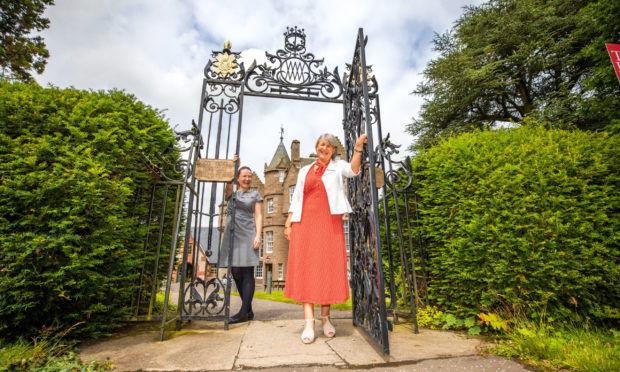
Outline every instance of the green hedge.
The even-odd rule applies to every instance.
[[[574,318],[607,321],[620,318],[618,307],[620,296],[619,276],[620,206],[620,136],[608,134],[546,129],[541,126],[525,125],[517,129],[475,132],[448,139],[412,160],[418,191],[423,200],[421,207],[423,232],[430,260],[429,296],[442,308],[464,317],[484,311],[498,312],[509,315],[543,316],[548,320]]]
[[[134,285],[142,263],[145,221],[139,226],[138,217],[146,215],[148,187],[154,175],[145,163],[143,153],[155,160],[157,154],[172,149],[176,139],[161,113],[122,91],[96,92],[71,89],[43,88],[37,85],[2,83],[0,90],[0,338],[12,339],[18,336],[31,336],[45,329],[62,329],[83,321],[73,334],[95,336],[116,326],[121,318],[128,313]]]

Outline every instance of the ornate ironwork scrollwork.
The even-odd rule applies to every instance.
[[[157,161],[155,161],[142,151],[141,152],[147,166],[153,173],[158,175],[162,180],[171,182],[183,180],[185,168],[192,165],[188,160],[177,155],[190,151],[194,146],[201,146],[202,142],[198,143],[198,130],[196,124],[192,123],[192,129],[183,131],[175,131],[175,136],[177,140],[177,144],[160,154],[155,154]],[[182,143],[189,144],[185,147],[178,145]],[[168,175],[177,174],[177,178]]]
[[[222,111],[226,113],[231,115],[237,113],[240,107],[239,97],[237,96],[222,98],[224,97],[219,97],[219,102],[216,96],[209,96],[205,101],[205,111],[212,113],[216,113]]]
[[[352,81],[347,86],[347,88],[355,92],[359,89],[361,89],[361,85],[363,81],[363,74],[361,65],[357,65],[358,67],[355,72],[352,72],[351,64],[346,64],[346,68],[343,79],[346,82]],[[378,83],[374,75],[372,75],[372,65],[368,65],[366,68],[366,77],[368,93],[369,96],[375,96],[377,93],[379,88]]]
[[[206,282],[201,278],[197,278],[194,282],[189,284],[185,289],[184,294],[183,307],[182,311],[184,316],[206,316],[219,315],[224,309],[224,297],[219,293],[224,291],[225,287],[219,278],[212,278]]]
[[[306,36],[304,30],[296,27],[288,27],[284,35],[284,49],[279,49],[275,54],[265,53],[270,65],[266,63],[259,65],[253,64],[248,70],[246,82],[246,95],[258,95],[277,96],[285,98],[298,97],[306,99],[330,100],[337,101],[342,95],[343,90],[337,67],[331,73],[327,68],[321,69],[324,59],[316,59],[313,53],[306,53]]]
[[[393,189],[398,192],[405,192],[409,190],[413,180],[412,175],[411,165],[407,158],[403,161],[392,160],[392,156],[399,153],[398,149],[402,145],[397,145],[390,141],[390,134],[388,133],[387,135],[376,148],[375,152],[377,155],[377,164],[384,164],[387,160],[387,165],[385,170],[385,184],[389,189]]]

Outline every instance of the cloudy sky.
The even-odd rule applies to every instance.
[[[196,0],[56,0],[56,5],[49,8],[44,15],[51,20],[51,27],[42,33],[51,54],[45,72],[35,78],[41,84],[92,90],[122,89],[155,108],[161,109],[172,127],[188,129],[193,119],[197,120],[204,68],[213,50],[221,50],[224,42],[230,39],[233,51],[241,52],[246,68],[256,59],[262,59],[266,51],[273,52],[283,48],[283,33],[289,25],[305,29],[307,51],[324,60],[324,64],[331,72],[336,66],[341,74],[351,60],[358,28],[363,28],[368,38],[366,57],[379,83],[383,134],[390,133],[393,141],[407,147],[414,139],[406,133],[405,127],[418,113],[422,99],[410,94],[420,80],[423,69],[434,54],[431,42],[434,33],[442,33],[449,29],[462,13],[464,6],[483,3],[479,0],[396,0],[374,1],[360,0],[232,1]],[[247,97],[244,103],[240,156],[244,165],[250,165],[262,178],[263,164],[269,162],[280,140],[280,126],[284,127],[284,144],[288,150],[293,139],[300,139],[302,157],[311,154],[316,139],[321,133],[330,132],[342,138],[342,106],[330,103],[309,103],[300,101]]]

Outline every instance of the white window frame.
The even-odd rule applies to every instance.
[[[296,185],[291,185],[293,186],[289,186],[289,201],[291,204],[293,200],[293,196],[295,191]]]
[[[274,205],[273,198],[271,198],[267,200],[267,213],[273,213],[274,211]]]
[[[266,253],[268,254],[273,253],[273,242],[274,244],[273,238],[274,236],[272,231],[268,231],[267,233],[266,231],[266,241],[267,239],[266,248]]]
[[[346,253],[349,253],[350,251],[349,231],[349,220],[343,220],[343,227],[345,239],[345,245]]]
[[[258,279],[263,279],[263,266],[261,265],[259,265],[255,267],[255,278]]]
[[[278,280],[283,280],[284,278],[284,272],[283,263],[278,263]]]

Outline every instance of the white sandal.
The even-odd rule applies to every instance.
[[[304,330],[301,335],[302,342],[305,344],[309,344],[313,342],[315,337],[314,329],[309,326],[309,325],[311,321],[314,326],[314,318],[310,319],[305,319],[305,326]]]
[[[326,318],[326,322],[323,325],[323,332],[326,337],[330,338],[335,336],[336,332],[335,328],[334,327],[331,323],[329,317],[330,316],[321,316],[321,318],[325,320]]]

